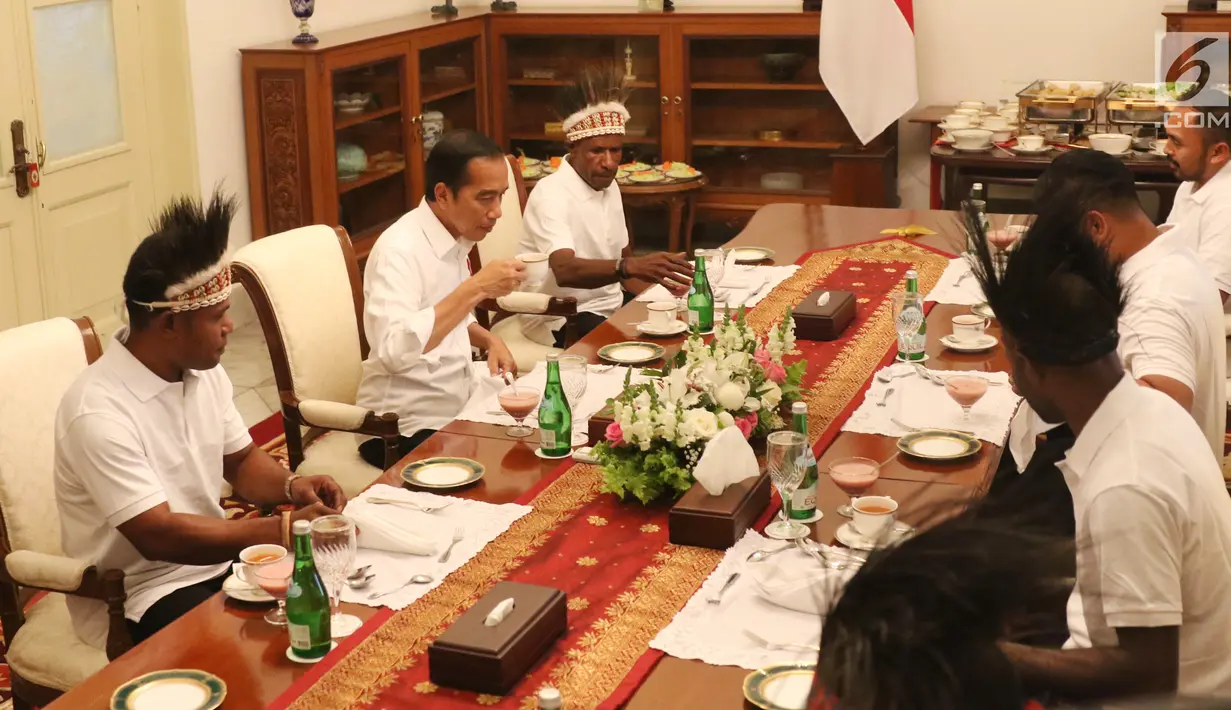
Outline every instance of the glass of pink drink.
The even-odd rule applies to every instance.
[[[858,457],[849,457],[833,461],[829,466],[829,474],[832,481],[845,493],[851,497],[850,504],[839,506],[837,513],[842,516],[852,518],[854,513],[853,506],[856,497],[863,494],[877,482],[880,472],[880,464],[870,459]]]
[[[988,380],[982,377],[967,375],[955,375],[946,379],[945,384],[946,390],[949,395],[963,410],[963,422],[970,421],[970,409],[986,394],[988,387]]]
[[[498,400],[502,410],[514,419],[516,424],[505,431],[507,435],[514,438],[525,438],[534,433],[534,428],[524,425],[523,421],[540,405],[541,393],[537,390],[525,387],[510,386],[501,391],[498,395]]]
[[[285,611],[285,601],[291,576],[293,571],[294,561],[292,555],[288,555],[279,561],[256,568],[253,573],[259,586],[276,600],[278,605],[276,609],[269,611],[264,617],[267,622],[273,625],[284,626],[288,623]]]

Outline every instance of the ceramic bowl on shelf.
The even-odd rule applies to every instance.
[[[337,171],[339,179],[344,180],[357,178],[368,166],[368,157],[366,153],[360,146],[348,143],[339,143],[336,150],[337,156]]]
[[[761,56],[762,63],[771,82],[791,82],[805,62],[805,55],[798,53],[768,53]]]
[[[993,132],[985,129],[961,129],[950,132],[955,142],[956,147],[963,150],[979,150],[989,147],[993,137]]]
[[[1100,134],[1092,134],[1088,138],[1091,147],[1097,150],[1113,155],[1120,155],[1126,152],[1131,148],[1132,142],[1132,136],[1128,134],[1110,133],[1102,133]]]
[[[794,172],[771,172],[763,175],[760,179],[760,184],[763,189],[771,191],[798,191],[803,189],[803,178],[802,174]]]

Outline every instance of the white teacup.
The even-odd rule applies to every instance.
[[[258,544],[243,549],[239,556],[240,561],[232,564],[232,572],[244,583],[254,587],[260,586],[253,572],[255,568],[274,563],[279,561],[286,557],[288,551],[280,545],[272,544]]]
[[[999,115],[990,115],[983,118],[982,123],[982,127],[994,131],[1001,131],[1010,129],[1009,121],[1006,117]]]
[[[853,524],[857,533],[866,538],[875,539],[889,532],[894,524],[898,507],[898,503],[888,496],[865,496],[853,500]]]
[[[978,125],[981,119],[982,113],[980,109],[974,108],[959,108],[954,111],[955,114],[968,116],[971,123],[971,125]]]
[[[986,103],[982,101],[962,101],[958,104],[958,108],[965,109],[974,109],[978,111],[982,111],[986,107]]]
[[[515,258],[526,265],[526,279],[522,287],[525,291],[537,291],[546,280],[549,268],[549,255],[538,252],[530,252],[517,255]]]
[[[665,332],[669,330],[676,319],[676,304],[673,300],[666,302],[652,302],[647,305],[649,328],[656,331]]]
[[[1045,136],[1022,134],[1017,137],[1017,145],[1024,150],[1035,151],[1042,149],[1045,143]]]
[[[960,342],[976,342],[984,336],[988,322],[985,318],[971,314],[965,314],[952,317],[952,327],[954,338]]]
[[[968,128],[972,126],[971,119],[969,115],[955,113],[945,116],[943,126],[949,129],[957,129]]]
[[[1150,144],[1152,153],[1159,155],[1166,155],[1166,150],[1169,144],[1169,139],[1157,139],[1150,142]]]

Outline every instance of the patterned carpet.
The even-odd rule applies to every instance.
[[[254,441],[284,465],[288,466],[281,416],[277,414],[249,429]],[[232,496],[222,500],[221,505],[227,517],[233,519],[256,517],[261,515],[263,511],[239,498]],[[4,642],[0,634],[0,710],[8,710],[12,707],[10,671],[7,663],[3,662]],[[39,598],[37,595],[30,603]]]

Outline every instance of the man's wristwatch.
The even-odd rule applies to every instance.
[[[616,261],[616,272],[618,277],[622,279],[627,279],[629,277],[625,269],[625,257],[619,257]]]
[[[293,502],[291,495],[291,488],[294,481],[302,477],[297,474],[292,474],[285,479],[284,488],[284,496],[288,502]]]

